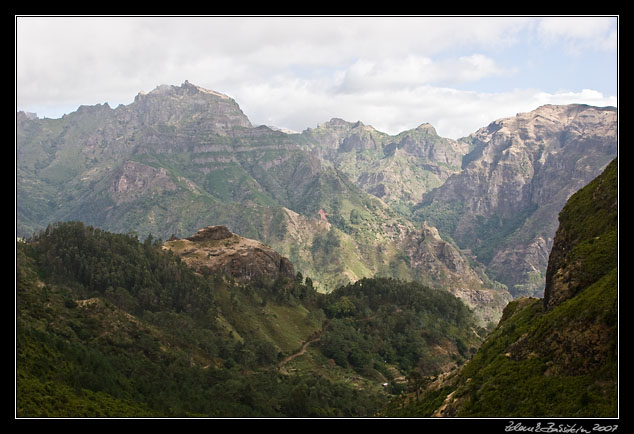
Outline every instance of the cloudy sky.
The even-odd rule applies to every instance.
[[[233,97],[252,122],[300,131],[336,117],[353,122],[360,121],[392,135],[426,122],[431,123],[442,137],[460,138],[499,118],[534,109],[543,104],[583,103],[600,106],[617,106],[618,84],[618,18],[613,16],[555,17],[349,17],[310,16],[294,17],[137,17],[97,17],[15,16],[16,109],[37,113],[41,117],[57,118],[84,105],[107,103],[112,107],[130,104],[140,91],[147,92],[162,84],[179,85],[186,81]]]

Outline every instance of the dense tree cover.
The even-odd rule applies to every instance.
[[[405,372],[418,367],[422,373],[434,371],[448,360],[436,358],[431,346],[451,341],[457,350],[453,357],[458,362],[476,343],[457,330],[471,325],[470,311],[453,296],[415,284],[388,279],[367,279],[325,295],[316,292],[309,277],[282,278],[245,283],[220,275],[202,276],[191,271],[177,256],[161,248],[161,241],[149,236],[142,242],[133,234],[114,234],[76,222],[55,224],[24,242],[17,242],[16,295],[16,416],[21,417],[342,417],[375,416],[387,403],[388,395],[383,391],[362,389],[310,370],[286,376],[278,368],[281,358],[280,339],[293,341],[293,337],[278,336],[276,341],[266,325],[258,316],[273,315],[274,322],[287,321],[293,327],[305,327],[304,339],[322,327],[321,342],[312,345],[325,361],[332,358],[343,369],[351,368],[364,375],[379,372],[389,379],[395,374],[387,365]],[[286,312],[302,312],[302,325],[274,315]]]
[[[339,272],[343,271],[343,264],[340,258],[339,250],[341,246],[341,241],[334,229],[330,229],[326,234],[319,233],[315,235],[310,251],[316,267],[327,268],[335,272]]]
[[[416,368],[428,376],[439,371],[444,364],[453,361],[463,363],[480,342],[473,338],[473,313],[456,297],[446,292],[432,289],[415,282],[404,282],[388,278],[375,278],[361,280],[337,289],[324,301],[324,310],[329,320],[321,339],[321,346],[324,353],[338,364],[344,366],[350,365],[359,370],[370,367],[380,369],[386,364],[396,364],[403,373]],[[433,349],[435,345],[456,349],[450,358],[442,357]]]
[[[141,244],[135,235],[114,234],[77,222],[68,222],[51,225],[31,240],[32,252],[44,277],[52,282],[70,284],[78,297],[106,296],[119,305],[133,312],[169,310],[194,312],[204,314],[214,305],[211,287],[206,281],[191,273],[178,257],[161,251],[161,240],[155,239],[150,235]]]
[[[383,402],[377,397],[325,379],[318,376],[305,375],[289,376],[281,374],[273,367],[258,369],[245,376],[244,365],[237,364],[230,368],[192,366],[186,355],[164,355],[157,361],[139,354],[111,354],[112,348],[66,343],[63,338],[48,334],[39,336],[21,335],[19,340],[29,346],[31,351],[21,347],[18,359],[17,388],[17,417],[309,417],[345,417],[372,416]],[[57,365],[51,362],[53,358],[64,363]]]
[[[55,224],[25,242],[17,243],[16,306],[16,363],[17,417],[167,417],[171,416],[246,417],[372,416],[382,403],[380,397],[313,375],[283,375],[277,370],[280,354],[273,342],[261,339],[248,321],[248,315],[268,304],[287,306],[314,302],[316,295],[311,280],[298,274],[296,278],[240,284],[220,275],[202,276],[193,273],[174,255],[161,249],[161,242],[150,237],[141,243],[135,235],[113,234],[75,222]]]

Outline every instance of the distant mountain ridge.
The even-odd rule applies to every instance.
[[[548,234],[520,240],[535,228],[552,227],[553,214],[560,202],[529,201],[516,207],[474,206],[495,200],[503,205],[507,194],[516,195],[504,174],[495,168],[523,167],[540,174],[531,164],[541,161],[536,150],[526,158],[514,160],[520,142],[530,135],[531,149],[541,149],[552,174],[565,174],[569,167],[576,167],[575,186],[595,173],[616,153],[614,110],[578,107],[567,128],[554,127],[564,119],[538,110],[528,115],[549,120],[551,128],[527,128],[525,121],[500,120],[462,140],[441,139],[429,123],[391,137],[361,123],[335,119],[300,133],[288,133],[264,126],[254,126],[233,99],[218,92],[207,90],[186,81],[180,86],[162,85],[147,93],[139,93],[132,104],[111,109],[108,105],[84,106],[60,119],[36,119],[21,112],[16,115],[17,236],[27,236],[54,221],[77,220],[115,232],[151,233],[166,240],[173,234],[182,238],[210,225],[225,225],[233,233],[265,243],[290,260],[301,273],[312,276],[317,287],[327,291],[364,277],[381,276],[423,280],[426,284],[451,290],[474,302],[486,300],[482,317],[497,319],[509,298],[508,291],[489,276],[506,284],[517,294],[538,292],[543,289],[544,259],[550,240]],[[548,177],[529,178],[532,186],[551,186],[550,196],[565,197],[573,187],[558,190]],[[579,137],[574,143],[595,143],[596,153],[584,154],[587,147],[580,146],[566,165],[558,158],[568,154],[572,137]],[[591,112],[603,113],[603,131],[593,128]],[[494,178],[498,196],[480,186]],[[503,271],[518,268],[521,275],[507,276]],[[553,129],[562,141],[546,140]],[[437,228],[440,244],[428,236]],[[474,193],[465,196],[458,186]]]
[[[470,150],[467,143],[439,137],[431,124],[422,124],[418,127],[393,136],[378,131],[360,122],[353,123],[334,118],[313,129],[309,128],[300,134],[306,141],[306,146],[321,158],[340,170],[365,191],[402,210],[419,202],[423,193],[441,185],[452,174],[459,172],[462,158]]]
[[[514,295],[540,295],[544,285],[545,269],[557,224],[557,215],[569,197],[599,174],[618,153],[617,109],[577,105],[559,106],[547,105],[527,113],[522,113],[513,118],[501,119],[477,131],[464,140],[469,141],[473,150],[463,158],[463,170],[449,178],[442,186],[426,194],[416,212],[438,227],[442,233],[451,237],[461,248],[468,249],[487,267],[487,273],[494,279],[506,284]]]

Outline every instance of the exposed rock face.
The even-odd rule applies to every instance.
[[[462,171],[448,178],[442,186],[426,195],[420,213],[424,215],[444,210],[432,223],[448,232],[461,248],[469,248],[488,268],[488,272],[497,280],[506,284],[514,295],[540,295],[544,285],[543,276],[557,223],[557,215],[570,196],[597,176],[617,154],[617,113],[615,108],[599,108],[580,105],[559,106],[547,105],[528,113],[521,113],[515,117],[496,121],[466,138],[475,149],[464,158]],[[454,220],[446,220],[448,212]]]
[[[428,225],[426,221],[419,231],[407,240],[404,249],[411,259],[411,266],[417,272],[416,279],[432,287],[441,287],[447,290],[460,299],[473,310],[483,326],[498,321],[506,304],[512,300],[510,293],[505,289],[494,289],[482,271],[478,273],[471,265],[465,255],[452,245],[441,238],[436,228]]]
[[[190,126],[208,132],[212,132],[225,135],[230,133],[235,126],[248,128],[252,126],[250,122],[233,99],[223,94],[196,86],[186,81],[180,86],[161,85],[148,93],[139,93],[130,108],[140,119],[143,124],[150,125],[162,124],[167,125]]]
[[[496,280],[505,282],[515,295],[543,289],[545,267],[556,224],[556,216],[569,192],[607,161],[605,156],[616,151],[615,110],[576,106],[562,107],[548,106],[516,118],[499,120],[464,140],[441,139],[429,123],[391,137],[365,124],[335,119],[298,134],[285,134],[265,126],[253,127],[235,101],[223,94],[185,82],[180,86],[160,86],[147,93],[140,93],[133,103],[113,109],[106,104],[80,107],[77,111],[56,120],[33,119],[21,112],[16,117],[16,187],[18,199],[16,229],[24,237],[53,221],[78,220],[115,232],[151,233],[165,239],[171,234],[184,237],[211,221],[229,226],[238,233],[267,243],[289,258],[302,273],[330,288],[381,273],[407,280],[417,278],[462,292],[465,299],[491,304],[480,286],[485,279],[474,257],[486,264]],[[439,229],[444,241],[415,229],[424,219]],[[428,196],[435,214],[419,199],[435,188]],[[419,220],[407,217],[420,209]],[[332,230],[331,243],[322,243]]]
[[[158,194],[164,191],[174,191],[178,188],[172,181],[164,168],[156,168],[132,161],[126,161],[113,179],[109,190],[117,204],[132,202],[142,196],[153,193]]]
[[[445,170],[449,167],[461,167],[462,158],[468,151],[468,146],[466,143],[450,139],[440,137],[432,125],[425,123],[412,130],[406,131],[394,137],[390,143],[386,146],[386,154],[395,153],[397,150],[419,158],[436,169],[440,172]]]
[[[224,226],[210,226],[200,230],[193,236],[183,239],[172,238],[164,244],[163,248],[178,253],[188,265],[203,274],[221,272],[243,280],[256,280],[265,278],[276,279],[280,277],[294,278],[295,274],[294,268],[290,261],[269,247],[257,241],[241,237],[231,232]]]
[[[616,271],[618,256],[617,242],[618,200],[617,160],[613,160],[601,175],[570,198],[560,215],[560,225],[557,231],[549,260],[543,304],[546,318],[558,316],[557,308],[568,300],[574,305],[561,321],[552,327],[551,332],[537,338],[530,334],[523,335],[508,348],[508,356],[514,360],[524,360],[531,357],[541,357],[550,359],[554,362],[544,375],[578,375],[589,374],[602,368],[614,356],[616,329]],[[601,294],[601,300],[593,302],[590,294],[585,294],[589,301],[584,304],[580,295],[584,291]],[[503,317],[501,324],[509,320]],[[595,305],[603,305],[603,310]]]

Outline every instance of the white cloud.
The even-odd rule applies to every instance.
[[[616,27],[617,17],[545,17],[540,20],[537,27],[537,33],[542,40],[548,44],[563,43],[567,49],[569,54],[577,55],[588,49],[595,50],[612,52],[616,51],[617,45],[617,31]]]
[[[517,113],[530,111],[544,104],[560,104],[581,103],[599,106],[617,105],[616,97],[606,96],[597,91],[586,89],[579,92],[566,91],[549,93],[536,89],[519,89],[508,92],[491,93],[457,90],[453,88],[423,85],[412,88],[399,88],[389,91],[377,88],[368,88],[358,92],[328,92],[325,85],[317,85],[313,81],[295,79],[255,85],[242,88],[236,97],[243,110],[254,123],[272,125],[299,131],[313,127],[334,117],[354,122],[359,120],[383,132],[393,135],[427,122],[433,125],[441,136],[456,139],[467,135],[497,119],[513,116]],[[270,110],[271,105],[276,107],[275,113]]]
[[[308,17],[145,17],[17,17],[17,60],[18,84],[38,82],[40,91],[58,88],[65,94],[94,92],[98,85],[112,89],[126,87],[128,81],[136,86],[137,82],[154,80],[158,77],[172,78],[180,68],[193,69],[200,63],[214,63],[219,59],[232,59],[234,68],[238,63],[251,73],[251,78],[293,67],[336,69],[348,65],[356,59],[366,59],[372,62],[411,55],[422,58],[458,44],[490,44],[505,40],[504,35],[515,32],[512,21],[495,20],[484,25],[481,19],[464,19],[457,22],[444,18]],[[211,69],[209,81],[222,81],[223,74]],[[26,98],[26,94],[20,92],[19,96]]]
[[[388,58],[372,60],[364,59],[358,60],[343,72],[341,81],[338,85],[339,91],[346,93],[355,92],[368,89],[382,89],[389,91],[400,88],[408,88],[431,84],[454,85],[500,75],[505,75],[511,73],[496,65],[494,60],[481,54],[472,55],[438,61],[425,57],[410,55],[400,58]]]
[[[53,106],[59,107],[57,116],[82,104],[110,103],[113,107],[120,103],[129,104],[138,92],[151,90],[160,84],[178,85],[188,80],[192,83],[227,94],[235,98],[252,122],[302,130],[335,117],[353,121],[360,120],[392,135],[428,121],[443,135],[456,138],[468,134],[498,118],[533,109],[544,103],[585,102],[598,105],[615,105],[614,97],[583,89],[548,93],[541,89],[524,89],[522,83],[517,83],[517,90],[484,93],[471,86],[483,80],[515,78],[516,68],[508,59],[496,57],[496,52],[513,49],[521,38],[532,37],[532,42],[556,47],[559,43],[581,56],[584,48],[616,48],[614,19],[535,19],[522,17],[151,17],[18,17],[16,31],[16,91],[18,108],[55,118]]]

